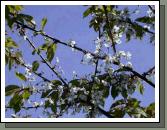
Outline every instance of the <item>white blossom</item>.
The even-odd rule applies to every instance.
[[[109,85],[108,84],[105,80],[102,80],[102,84],[105,86]]]
[[[100,83],[100,79],[97,77],[95,77],[94,80],[99,84]]]
[[[132,68],[132,63],[131,62],[127,62],[127,66],[131,68]]]
[[[109,69],[108,67],[108,72],[111,77],[114,71],[114,69],[110,67]]]
[[[56,57],[56,63],[59,63],[59,59],[60,58]]]
[[[126,59],[129,60],[131,59],[132,54],[128,51],[126,54]]]
[[[48,82],[47,87],[50,91],[52,88],[52,86],[55,86],[51,83],[49,83]]]
[[[11,114],[12,119],[13,118],[17,118],[16,114]]]
[[[70,93],[76,93],[81,89],[77,87],[73,87],[70,91],[72,92]]]
[[[116,38],[115,41],[117,44],[121,44],[123,42],[119,39],[121,38]]]
[[[38,107],[40,104],[37,102],[33,102],[33,107]]]
[[[83,59],[83,63],[86,64],[90,63],[92,61],[93,57],[90,53],[88,53],[84,55]]]
[[[74,80],[77,76],[77,75],[76,71],[73,71],[73,78]]]
[[[119,27],[116,25],[115,24],[113,28],[115,32],[118,32],[120,28],[121,27]]]
[[[24,40],[27,40],[27,36],[25,34],[23,37]]]
[[[105,44],[104,42],[104,46],[107,48],[108,48],[112,45],[111,44],[110,42],[106,42]]]
[[[118,54],[120,56],[121,56],[125,57],[126,55],[127,54],[123,51],[119,51]]]
[[[53,100],[50,98],[48,98],[48,101],[52,104],[54,104]]]
[[[149,30],[151,27],[147,25],[144,25],[144,29],[145,28]]]
[[[124,67],[124,65],[125,64],[121,63],[119,64],[120,68]]]
[[[134,12],[136,15],[140,13],[140,10],[136,9]]]
[[[102,40],[98,37],[97,38],[95,41],[96,44],[101,44]]]
[[[35,25],[36,25],[36,22],[33,20],[31,20],[31,23]]]
[[[44,102],[42,101],[40,101],[40,106],[44,105]]]
[[[69,42],[69,44],[72,48],[73,47],[76,45],[76,42],[72,40]]]
[[[149,9],[147,12],[147,13],[149,17],[153,17],[154,15],[154,14],[150,8]]]

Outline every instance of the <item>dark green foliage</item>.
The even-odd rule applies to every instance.
[[[38,61],[34,61],[32,64],[32,71],[37,71],[39,67],[39,62]]]
[[[154,20],[155,22],[155,17],[151,17],[146,16],[142,17],[135,19],[135,21],[136,21],[148,24],[153,24]]]
[[[13,108],[15,112],[16,113],[20,111],[22,106],[23,106],[23,100],[21,99],[23,99],[22,95],[20,95],[17,93],[15,93],[15,94],[11,99],[9,103],[9,107]]]
[[[56,44],[54,43],[52,44],[47,48],[47,53],[46,51],[47,57],[47,59],[50,63],[53,59],[55,54],[56,48]]]
[[[20,87],[16,85],[9,85],[5,87],[5,96],[8,96],[14,94],[15,92],[20,90]]]

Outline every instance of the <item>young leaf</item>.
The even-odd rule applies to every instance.
[[[31,95],[29,91],[28,90],[24,90],[24,92],[22,94],[23,99],[28,99],[30,96]]]
[[[47,49],[47,53],[46,51],[47,55],[47,58],[50,63],[54,57],[55,52],[56,48],[56,44],[52,43],[54,44],[51,44]]]
[[[5,87],[5,96],[7,96],[11,95],[20,89],[20,87],[16,85],[9,85]]]
[[[18,48],[18,45],[13,41],[11,37],[9,37],[5,39],[5,47],[12,48]]]
[[[43,18],[41,22],[41,30],[43,30],[47,22],[47,18]]]
[[[27,78],[25,77],[26,76],[21,73],[17,72],[15,73],[16,75],[20,80],[27,81]]]
[[[38,61],[34,61],[32,64],[32,71],[35,71],[33,72],[37,71],[38,67],[39,69],[39,65]]]
[[[140,94],[142,94],[143,96],[144,91],[144,87],[142,83],[139,81],[138,80],[137,84]]]
[[[93,8],[88,8],[83,14],[83,18],[87,17],[91,12],[91,9]]]

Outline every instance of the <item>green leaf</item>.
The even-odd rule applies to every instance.
[[[143,84],[139,81],[138,80],[137,84],[140,94],[142,94],[143,96],[144,92],[144,88]]]
[[[51,104],[51,109],[55,114],[57,111],[57,106],[55,104]]]
[[[18,18],[24,20],[28,22],[31,22],[33,18],[32,16],[25,14],[21,14],[21,13],[17,15]]]
[[[151,118],[155,118],[155,103],[151,103],[146,109],[146,111],[147,115]]]
[[[34,72],[38,70],[39,66],[39,65],[38,61],[34,61],[32,64],[32,71]]]
[[[125,100],[123,99],[119,100],[118,100],[114,102],[111,106],[111,108],[113,108],[120,105],[125,104]]]
[[[51,44],[47,49],[47,53],[46,51],[47,55],[47,58],[50,63],[52,60],[53,60],[56,48],[56,44],[52,43],[54,44]]]
[[[12,48],[18,48],[18,45],[13,41],[11,37],[9,37],[5,39],[5,47]]]
[[[28,99],[30,96],[31,95],[29,91],[28,90],[24,90],[24,92],[22,94],[23,99]]]
[[[155,17],[151,17],[146,16],[142,17],[135,19],[135,21],[142,22],[142,23],[151,24],[155,21]]]
[[[16,85],[9,85],[5,87],[5,96],[7,96],[11,95],[20,89],[20,87]]]
[[[27,78],[25,77],[26,76],[21,73],[17,72],[15,73],[16,75],[20,80],[27,81]]]
[[[107,87],[105,87],[103,91],[103,94],[104,98],[107,98],[109,94],[109,88]]]
[[[47,18],[43,18],[41,22],[41,30],[44,30],[44,28],[47,22]]]
[[[15,112],[16,113],[20,111],[22,106],[23,106],[23,102],[22,98],[23,100],[22,96],[16,93],[15,94],[13,97],[13,99],[12,97],[9,103],[9,107],[13,108]]]
[[[80,85],[80,83],[76,78],[75,80],[70,80],[72,81],[68,82],[72,84],[72,86],[76,86]]]
[[[58,85],[62,85],[62,82],[58,80],[52,80],[51,83],[52,81],[53,85],[58,86]]]
[[[147,115],[143,109],[138,107],[138,108],[135,109],[135,112],[138,114],[143,115],[141,116],[147,117]]]
[[[83,14],[83,18],[87,17],[91,12],[92,14],[92,8],[91,7],[87,9]]]
[[[8,70],[9,69],[10,71],[14,63],[14,61],[11,57],[9,60]]]
[[[116,88],[119,86],[112,86],[111,93],[112,97],[115,99],[119,94],[119,89]]]
[[[125,98],[129,97],[128,96],[128,94],[127,89],[123,88],[121,92],[121,95]]]
[[[40,47],[41,50],[47,51],[48,47],[48,43],[46,43],[41,46]]]
[[[48,96],[52,90],[48,90],[44,92],[42,92],[41,98],[44,98]]]
[[[120,108],[114,108],[113,110],[115,111],[109,113],[113,114],[111,115],[114,116],[116,118],[123,118],[125,114],[125,110]]]

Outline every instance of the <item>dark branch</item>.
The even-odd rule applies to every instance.
[[[46,64],[56,75],[64,84],[66,86],[68,86],[66,82],[64,80],[54,68],[48,61],[46,61],[44,57],[39,53],[37,53],[43,61],[45,64],[46,62]],[[33,48],[35,51],[36,49],[36,48],[33,43],[28,39],[30,38],[26,38],[26,39]]]
[[[153,9],[151,5],[148,5],[148,6],[155,15],[155,10]]]
[[[114,39],[113,41],[113,36],[111,31],[112,29],[110,25],[108,15],[107,10],[105,5],[103,5],[104,10],[106,19],[106,24],[108,27],[108,33],[110,34],[108,34],[111,40],[112,44],[112,46],[114,53],[116,53],[116,49]]]
[[[97,55],[93,53],[82,49],[76,46],[73,47],[73,48],[79,51],[85,53],[83,54],[89,53],[96,58],[101,59],[105,59],[106,56],[102,56],[102,57]],[[140,74],[134,70],[130,69],[132,70],[128,70],[130,71],[137,76],[142,79],[153,87],[155,88],[155,84],[154,84],[146,78],[144,77]],[[58,42],[66,46],[68,46],[72,48],[71,46],[64,42],[62,42],[59,40],[55,38],[48,35],[42,33],[41,35],[42,35],[53,40],[53,41]],[[21,24],[23,23],[17,22],[16,23],[24,27],[25,28],[29,29],[35,32],[41,32],[39,31],[38,31],[26,25]],[[120,64],[116,62],[112,63],[115,65],[119,65]]]
[[[20,65],[30,70],[31,70],[31,68],[27,66],[24,62],[20,61],[17,57],[13,56],[10,57],[14,58],[19,64],[20,62]],[[33,73],[45,81],[50,82],[52,82],[50,80],[45,77],[41,75],[42,74],[34,71],[32,71]],[[7,49],[5,50],[9,53],[10,53]]]

